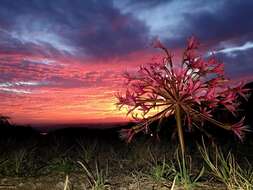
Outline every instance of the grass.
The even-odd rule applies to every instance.
[[[69,183],[69,178],[67,174],[64,185],[64,189],[62,190],[70,190],[70,184],[69,186],[70,181]]]
[[[36,179],[41,179],[42,183],[51,184],[49,189],[60,182],[64,185],[61,190],[79,190],[89,189],[98,190],[128,188],[144,190],[177,189],[212,189],[213,186],[219,189],[231,189],[235,188],[248,190],[252,190],[253,178],[253,170],[250,164],[253,160],[251,146],[246,147],[238,145],[238,151],[242,156],[238,158],[233,154],[217,148],[209,149],[205,146],[197,147],[191,144],[192,152],[191,156],[186,156],[184,164],[174,145],[167,141],[162,141],[156,144],[152,140],[143,138],[137,139],[131,145],[114,139],[94,139],[85,137],[83,138],[59,138],[55,137],[51,141],[51,137],[44,136],[39,140],[37,139],[21,142],[14,140],[3,141],[3,138],[0,143],[0,178],[7,180],[6,184],[17,185],[22,181],[22,183],[38,183]],[[201,167],[205,162],[205,170]],[[248,161],[244,158],[246,154]],[[65,182],[61,180],[65,178]]]
[[[151,148],[149,146],[149,155],[150,160],[146,163],[148,163],[149,170],[146,176],[158,186],[168,186],[168,182],[173,176],[173,171],[174,167],[166,158],[164,154],[162,159],[155,154],[157,153],[152,152]],[[148,158],[147,156],[146,158]]]
[[[209,151],[204,142],[203,142],[202,146],[199,146],[199,150],[202,156],[212,175],[218,180],[225,184],[228,190],[236,190],[234,189],[243,190],[252,190],[253,188],[253,170],[252,166],[248,161],[247,163],[247,167],[242,168],[238,162],[236,160],[234,155],[230,151],[226,154],[223,153],[221,149],[216,146],[215,145],[214,150]],[[210,152],[214,153],[211,157]]]
[[[160,183],[162,183],[171,177],[173,170],[173,168],[169,165],[166,163],[165,158],[162,163],[155,163],[155,165],[150,168],[150,176],[153,181],[159,184]]]
[[[200,171],[193,173],[192,168],[192,157],[190,156],[188,156],[182,159],[179,155],[179,151],[176,151],[176,163],[173,168],[175,177],[175,182],[181,185],[187,190],[194,189],[196,186],[201,185],[198,182],[201,177],[203,176],[205,169],[203,166],[200,170]]]
[[[89,144],[89,141],[88,143],[81,139],[79,139],[75,142],[77,142],[79,149],[79,151],[78,152],[81,159],[88,163],[92,160],[93,157],[94,159],[94,153],[97,147],[98,143],[96,140],[96,139],[92,142]]]
[[[78,164],[80,164],[83,169],[88,181],[90,186],[92,190],[105,190],[109,188],[110,186],[106,179],[108,174],[108,168],[107,168],[105,173],[99,166],[98,162],[95,163],[95,172],[91,169],[87,163],[83,163],[79,161],[78,160]]]
[[[173,188],[178,187],[182,187],[187,190],[194,189],[198,186],[202,186],[199,182],[199,180],[203,175],[205,171],[203,166],[197,173],[196,171],[192,172],[192,160],[190,156],[187,157],[187,159],[183,160],[179,157],[179,153],[178,148],[174,154],[174,158],[169,159],[164,156],[162,160],[155,155],[151,150],[150,152],[150,156],[145,158],[149,169],[147,173],[143,171],[137,172],[134,173],[137,175],[134,175],[136,179],[140,179],[140,177],[137,178],[136,176],[140,176],[145,177],[154,183],[157,188],[158,189],[164,187],[169,187],[173,189]],[[151,161],[147,161],[147,159],[149,160]],[[188,162],[183,162],[186,161]]]
[[[27,157],[27,153],[28,154],[26,149],[24,148],[21,149],[15,152],[14,153],[12,159],[13,157],[14,167],[15,173],[16,175],[20,175],[22,172],[22,167],[24,166],[25,158]]]
[[[65,157],[61,158],[56,158],[51,161],[49,167],[51,171],[61,172],[65,174],[69,174],[70,172],[74,170],[73,161],[72,162],[71,158]]]

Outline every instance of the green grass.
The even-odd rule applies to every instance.
[[[95,172],[91,169],[87,163],[83,163],[79,161],[78,162],[78,163],[82,168],[85,174],[91,189],[94,190],[105,190],[109,188],[110,186],[107,180],[108,172],[108,167],[105,172],[100,168],[98,162],[95,163]]]
[[[173,164],[174,179],[176,184],[183,186],[183,188],[187,190],[194,189],[198,186],[202,185],[199,182],[200,178],[204,175],[205,169],[204,167],[200,167],[202,168],[196,172],[195,170],[193,173],[193,165],[192,163],[193,161],[191,156],[186,156],[185,158],[181,158],[179,155],[179,151],[177,149],[176,153],[175,158],[176,156],[176,162],[174,163]]]
[[[52,171],[61,172],[65,174],[69,174],[70,172],[74,171],[74,165],[72,160],[70,159],[72,158],[64,157],[62,158],[56,158],[52,160],[49,164],[49,167],[48,168]]]
[[[228,190],[237,190],[235,189],[243,190],[252,190],[253,188],[253,170],[252,166],[248,161],[247,163],[247,167],[242,168],[238,162],[236,160],[234,155],[230,151],[226,154],[223,153],[221,149],[216,146],[212,150],[208,149],[204,143],[200,147],[199,145],[199,149],[202,156],[212,175],[213,176],[218,180],[225,184]],[[211,154],[210,152],[212,152],[212,156]]]

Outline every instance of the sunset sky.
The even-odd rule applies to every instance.
[[[21,124],[44,124],[67,123],[102,122],[127,121],[123,111],[119,112],[115,106],[114,93],[122,89],[122,72],[135,70],[140,65],[151,61],[154,56],[158,55],[158,51],[150,46],[152,39],[159,37],[171,50],[175,52],[175,56],[180,56],[180,50],[184,48],[187,37],[194,35],[200,40],[202,49],[206,51],[206,55],[212,51],[225,63],[225,73],[234,80],[241,79],[248,81],[253,80],[253,0],[214,0],[210,1],[198,0],[141,0],[137,1],[131,0],[0,0],[0,114],[10,116],[13,123]]]

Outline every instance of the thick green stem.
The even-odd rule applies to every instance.
[[[182,126],[181,119],[180,106],[177,104],[175,108],[175,114],[177,126],[179,140],[180,142],[181,151],[182,155],[182,158],[184,158],[185,154],[185,149],[184,136]]]

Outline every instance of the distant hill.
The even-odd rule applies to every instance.
[[[71,141],[77,138],[90,138],[109,139],[119,140],[119,133],[120,129],[129,127],[133,124],[129,123],[102,123],[94,124],[96,123],[88,124],[66,124],[50,125],[46,125],[38,127],[38,126],[33,127],[29,126],[13,125],[9,122],[7,117],[3,117],[0,121],[0,139],[5,140],[3,139],[14,138],[21,142],[30,139],[38,140],[43,140],[43,141],[47,140],[51,141],[55,137],[59,138],[63,138]]]
[[[36,130],[41,133],[47,133],[55,131],[60,129],[71,128],[79,128],[96,129],[105,129],[118,128],[127,127],[133,124],[130,122],[113,122],[111,123],[88,123],[70,124],[66,124],[68,123],[62,124],[55,124],[33,125],[33,128]]]

